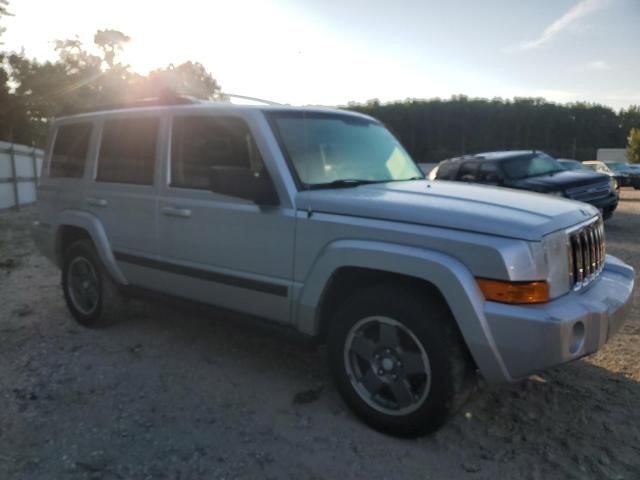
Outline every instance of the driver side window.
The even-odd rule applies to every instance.
[[[243,120],[235,117],[189,116],[179,116],[173,118],[171,145],[171,177],[170,186],[175,187],[197,189],[210,189],[210,168],[225,166],[246,168],[247,170],[260,171],[262,167],[262,160],[248,127]]]

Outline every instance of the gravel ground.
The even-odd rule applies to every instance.
[[[34,215],[33,208],[0,214],[0,479],[209,479],[258,478],[271,479],[442,478],[495,479],[613,478],[634,480],[640,477],[640,301],[632,311],[622,331],[599,354],[541,374],[515,385],[478,390],[459,415],[433,436],[416,440],[397,440],[371,431],[348,412],[330,382],[322,350],[292,334],[271,330],[238,315],[219,312],[184,312],[147,302],[132,304],[130,319],[108,329],[94,332],[74,325],[62,299],[58,271],[34,250],[27,227]],[[619,209],[606,226],[609,251],[640,269],[640,192],[624,191]]]

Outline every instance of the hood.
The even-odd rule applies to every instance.
[[[539,242],[545,234],[580,223],[598,214],[598,210],[589,205],[548,195],[525,192],[510,189],[445,181],[415,180],[411,181],[364,185],[346,188],[305,191],[297,193],[297,208],[319,212],[401,222],[461,230]]]
[[[511,185],[518,188],[529,189],[533,189],[539,191],[554,191],[570,189],[571,188],[601,183],[606,180],[608,180],[608,176],[601,173],[583,171],[568,170],[550,174],[532,177],[520,180],[512,181]]]

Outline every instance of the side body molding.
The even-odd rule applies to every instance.
[[[117,265],[115,258],[105,231],[101,223],[97,217],[89,212],[77,210],[64,210],[59,215],[57,219],[56,230],[56,252],[60,252],[59,237],[60,229],[64,226],[72,226],[81,228],[87,231],[93,242],[100,258],[109,273],[116,282],[123,285],[128,283],[126,279]],[[61,263],[59,257],[57,262]]]
[[[338,240],[325,247],[312,266],[308,275],[298,293],[295,319],[297,327],[303,332],[314,336],[319,330],[319,308],[324,290],[334,272],[343,267],[357,267],[380,270],[410,276],[430,282],[439,289],[450,308],[468,348],[478,367],[487,380],[493,382],[503,382],[511,379],[499,353],[483,311],[484,299],[471,272],[460,262],[454,258],[439,252],[413,247],[374,241],[360,240]],[[424,318],[428,318],[427,311]]]

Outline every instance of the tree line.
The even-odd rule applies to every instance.
[[[485,99],[454,96],[449,99],[412,100],[383,104],[376,100],[363,104],[349,104],[350,109],[373,116],[383,122],[399,139],[417,162],[436,162],[453,156],[490,151],[516,149],[533,149],[542,150],[559,158],[574,158],[582,161],[595,159],[597,148],[624,148],[627,143],[627,137],[632,138],[631,129],[640,129],[640,106],[631,106],[616,112],[607,106],[585,103],[576,103],[563,105],[549,102],[542,98]]]
[[[483,99],[455,96],[448,99],[413,100],[384,104],[376,100],[361,104],[350,104],[346,107],[378,118],[392,130],[418,162],[434,162],[457,155],[504,149],[540,149],[558,157],[593,160],[599,147],[625,147],[629,135],[630,147],[636,148],[635,158],[640,159],[640,131],[631,132],[632,128],[640,129],[640,106],[632,106],[617,112],[606,106],[584,103],[562,105],[549,102],[541,98]],[[2,52],[2,16],[10,15],[7,0],[0,0],[0,140],[42,147],[46,139],[48,121],[53,117],[107,105],[160,96],[172,92],[204,99],[223,100],[219,83],[201,63],[191,62],[159,68],[146,75],[136,73],[120,61],[119,55],[130,39],[127,35],[116,30],[98,30],[91,45],[86,45],[76,38],[55,41],[56,60],[40,61],[30,58],[23,52]]]

